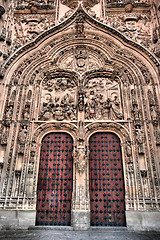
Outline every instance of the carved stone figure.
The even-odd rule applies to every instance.
[[[30,150],[30,161],[28,162],[33,163],[34,163],[34,159],[36,152],[36,145],[33,143],[31,143]]]
[[[77,95],[76,93],[77,89],[73,78],[65,77],[61,77],[55,78],[52,76],[52,72],[49,72],[45,73],[46,78],[43,80],[42,84],[43,88],[42,95],[41,107],[39,117],[40,120],[46,121],[55,120],[60,121],[67,120],[71,120],[71,121],[76,119],[76,99]]]
[[[113,101],[111,102],[113,103],[112,107],[113,111],[117,118],[122,119],[123,117],[122,113],[120,111],[120,101],[118,100],[118,96],[115,96]]]
[[[155,103],[152,91],[150,90],[148,90],[148,98],[150,106],[154,106],[155,104]]]
[[[160,145],[160,131],[158,131],[156,135],[156,144],[159,145]]]
[[[138,152],[139,154],[144,153],[143,145],[144,141],[144,135],[141,130],[139,125],[137,125],[136,128],[136,138],[138,145]]]
[[[84,123],[81,119],[79,122],[78,135],[78,140],[81,142],[83,142],[85,138],[84,125]]]
[[[30,105],[26,105],[22,112],[22,116],[24,120],[29,120],[30,116]]]
[[[132,109],[134,118],[135,121],[139,121],[140,119],[140,112],[138,108],[138,104],[134,103],[133,106],[133,111]]]
[[[151,117],[152,121],[155,121],[153,122],[157,121],[157,115],[155,110],[155,106],[152,105],[150,108],[151,113]]]
[[[3,27],[1,32],[0,35],[0,41],[5,41],[6,35],[6,29],[7,28]]]
[[[84,147],[78,147],[78,149],[75,149],[73,153],[74,160],[76,164],[78,172],[80,173],[80,175],[85,171],[86,165],[86,160],[87,162],[86,155],[86,151]]]
[[[43,120],[50,120],[52,117],[52,110],[54,107],[54,103],[53,105],[51,94],[47,93],[45,96],[45,100],[44,100],[42,108],[40,113],[39,118]]]
[[[2,134],[1,137],[1,144],[4,145],[2,144],[6,145],[7,145],[7,144],[9,137],[9,132],[10,128],[6,127],[5,126]]]
[[[131,142],[130,141],[126,141],[126,152],[128,159],[128,163],[132,162],[132,153]]]
[[[104,102],[103,109],[103,117],[106,119],[111,119],[111,112],[112,106],[111,99],[110,98],[106,98],[108,99]]]
[[[5,120],[6,120],[8,124],[10,124],[12,119],[13,111],[13,106],[11,105],[12,106],[8,106],[6,110]]]
[[[78,105],[79,111],[83,111],[84,107],[84,91],[83,86],[81,86],[79,87],[78,98]]]
[[[24,127],[23,125],[20,131],[18,137],[18,141],[19,139],[20,144],[22,144],[22,145],[26,143],[27,130],[27,126],[24,125]]]
[[[133,174],[134,172],[133,162],[132,161],[128,163],[128,168],[129,174]]]
[[[122,105],[120,99],[120,87],[118,83],[116,81],[109,78],[102,78],[98,77],[92,79],[87,82],[85,90],[85,106],[86,118],[89,119],[98,119],[102,120],[113,119],[123,119],[122,109]]]
[[[32,96],[32,90],[29,90],[27,94],[27,100],[30,101]]]
[[[11,94],[10,101],[10,106],[12,102],[14,104],[16,97],[16,91],[14,89]]]

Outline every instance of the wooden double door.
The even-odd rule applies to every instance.
[[[90,153],[89,158],[89,181],[91,226],[125,226],[125,212],[124,189],[124,183],[121,152],[120,141],[118,137],[114,133],[102,132],[91,135],[89,142],[89,149]],[[72,155],[73,149],[73,139],[69,134],[60,132],[56,133],[50,133],[45,136],[42,141],[39,169],[37,193],[37,206],[36,225],[55,225],[59,226],[64,225],[66,226],[71,224],[71,206],[73,186],[73,159]]]

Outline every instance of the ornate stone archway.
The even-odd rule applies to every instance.
[[[23,210],[27,209],[32,212],[32,224],[35,224],[36,189],[41,139],[46,133],[56,131],[65,131],[72,134],[74,142],[74,180],[72,210],[72,226],[76,229],[88,229],[90,225],[89,220],[90,208],[89,204],[88,165],[88,138],[95,131],[112,131],[120,137],[122,146],[122,156],[124,171],[127,226],[135,227],[136,223],[129,220],[138,213],[142,217],[149,210],[151,218],[158,213],[158,176],[155,153],[159,144],[159,133],[158,112],[159,108],[158,91],[158,68],[159,63],[152,54],[141,46],[127,39],[114,29],[91,18],[80,5],[76,12],[64,22],[41,35],[34,41],[19,50],[9,59],[4,67],[3,92],[1,99],[3,103],[0,110],[2,120],[1,125],[1,146],[6,153],[4,164],[2,164],[1,191],[1,209],[19,209]],[[19,220],[16,219],[18,225]]]

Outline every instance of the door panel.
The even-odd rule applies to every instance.
[[[89,143],[90,149],[90,162],[89,166],[90,184],[90,197],[91,219],[91,226],[125,226],[125,212],[124,191],[124,187],[123,172],[121,152],[120,141],[118,137],[113,133],[105,133],[97,133],[91,136]]]
[[[40,158],[39,173],[38,177],[37,196],[37,208],[36,225],[70,225],[71,221],[71,208],[72,186],[72,157],[73,141],[70,135],[66,133],[49,133],[43,138],[42,143]]]

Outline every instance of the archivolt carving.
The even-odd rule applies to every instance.
[[[5,125],[1,133],[0,137],[0,141],[1,145],[7,145],[7,142],[9,138],[9,132],[10,128],[6,126]]]
[[[85,133],[88,137],[89,136],[94,133],[92,132],[99,131],[109,131],[107,130],[111,131],[116,132],[122,141],[126,139],[130,139],[129,133],[127,128],[121,124],[120,123],[110,122],[98,122],[100,123],[96,122],[98,123],[91,123],[86,125],[85,128]]]
[[[79,20],[77,20],[77,24],[79,23],[88,22],[91,26],[91,24],[97,27],[98,27],[107,33],[108,32],[113,35],[119,37],[125,42],[130,45],[135,47],[138,49],[139,49],[151,58],[157,65],[158,67],[159,63],[153,55],[149,53],[146,49],[134,42],[128,39],[121,34],[116,30],[106,25],[104,25],[96,20],[90,17],[84,10],[81,6],[75,12],[75,13],[60,25],[54,27],[43,33],[33,41],[22,48],[21,48],[13,55],[9,58],[4,67],[2,67],[2,73],[13,61],[13,60],[23,52],[30,48],[34,46],[40,41],[44,38],[50,34],[51,35],[56,32],[60,28],[64,30],[67,25],[71,23],[71,21],[75,21],[76,23],[76,19],[78,19],[79,16],[83,16],[80,18],[83,18],[83,21]],[[31,26],[31,33],[32,31],[32,27],[34,30],[35,26]],[[75,38],[77,37],[75,33],[73,37]],[[50,46],[53,46],[53,41],[51,45],[50,43]],[[37,20],[35,24],[36,26],[37,24]],[[43,30],[46,28],[42,27]],[[37,32],[41,32],[41,29],[40,31]],[[86,36],[86,31],[85,34]],[[64,41],[64,36],[63,39]]]
[[[75,135],[77,132],[77,126],[73,125],[75,124],[67,123],[60,122],[56,122],[54,123],[47,123],[43,124],[38,127],[37,128],[33,134],[32,137],[32,142],[35,143],[40,143],[43,136],[49,132],[60,131],[68,131],[71,135],[75,137]]]
[[[151,75],[144,64],[136,57],[128,51],[120,50],[116,50],[116,56],[117,60],[112,62],[108,58],[107,51],[104,55],[106,45],[108,50],[107,43],[103,44],[103,52],[102,48],[98,50],[93,48],[94,47],[89,47],[81,43],[77,44],[76,42],[76,47],[71,47],[63,46],[66,48],[62,51],[57,53],[57,49],[54,55],[54,47],[53,43],[47,43],[44,49],[44,53],[42,50],[37,52],[32,55],[21,64],[17,70],[14,79],[10,80],[13,82],[20,77],[19,76],[27,66],[31,67],[35,65],[35,59],[37,64],[37,59],[39,59],[39,65],[38,65],[39,71],[44,71],[39,67],[42,61],[44,61],[41,57],[45,55],[47,49],[49,46],[51,50],[50,54],[54,56],[54,59],[48,65],[48,61],[46,57],[47,64],[45,68],[52,68],[57,67],[68,70],[67,69],[76,71],[82,74],[83,73],[91,69],[98,69],[103,67],[107,68],[112,66],[112,68],[117,69],[117,75],[121,72],[123,73],[123,77],[122,82],[130,80],[128,81],[132,84],[134,81],[133,77],[135,74],[134,72],[138,70],[137,67],[138,66],[145,78],[148,84],[152,79]],[[128,58],[132,62],[132,66],[130,69],[127,65]],[[94,43],[101,45],[100,41],[104,41],[104,39],[98,39],[100,40]],[[121,61],[122,58],[126,65],[119,63],[118,58]],[[34,74],[32,69],[32,76],[32,78]],[[63,38],[62,42],[64,43],[65,41]],[[134,71],[130,70],[134,68]],[[119,73],[119,68],[121,69]],[[124,79],[128,77],[127,80]],[[111,51],[111,45],[110,48]],[[142,79],[142,74],[141,77]]]

